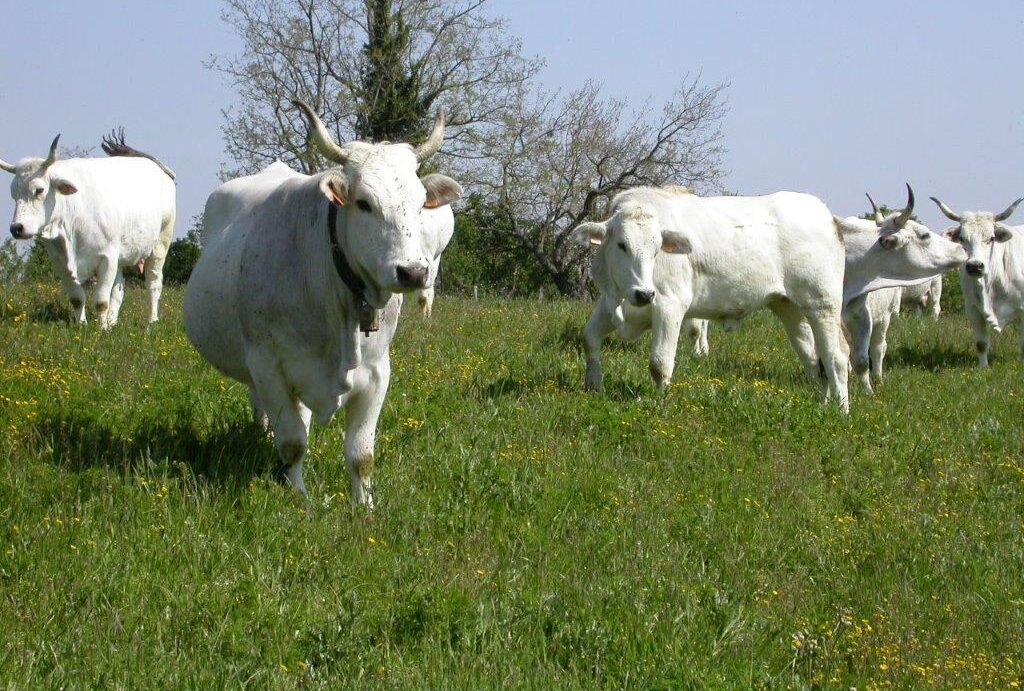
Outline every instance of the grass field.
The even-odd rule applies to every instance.
[[[0,678],[7,687],[391,687],[872,688],[1013,688],[1024,677],[1024,372],[1011,334],[996,338],[992,370],[977,371],[964,318],[948,314],[938,324],[905,316],[891,330],[889,378],[873,400],[852,383],[852,415],[819,405],[779,327],[760,316],[732,335],[712,328],[710,358],[696,362],[681,354],[674,384],[664,396],[653,393],[647,372],[646,344],[605,347],[606,392],[584,394],[577,334],[589,311],[586,304],[439,299],[429,325],[408,309],[395,343],[392,385],[381,421],[375,480],[378,509],[371,515],[350,510],[341,451],[342,423],[314,429],[306,472],[316,513],[310,520],[288,489],[276,484],[273,446],[252,427],[245,391],[208,368],[183,337],[179,290],[165,291],[164,321],[146,330],[143,292],[129,290],[122,322],[111,334],[71,326],[55,287],[6,287],[0,313]]]

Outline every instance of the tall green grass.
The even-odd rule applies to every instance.
[[[314,430],[306,473],[316,511],[312,520],[277,478],[272,445],[251,425],[245,389],[215,374],[187,344],[180,322],[180,291],[166,290],[163,322],[146,329],[143,293],[129,290],[122,323],[110,334],[71,325],[55,288],[9,287],[0,305],[0,675],[9,687],[217,687],[844,688],[1011,688],[1024,675],[1024,373],[1011,335],[996,339],[992,370],[977,371],[964,318],[950,315],[938,322],[901,317],[891,331],[888,379],[872,399],[854,386],[850,417],[818,403],[776,323],[755,317],[734,335],[712,329],[712,356],[697,362],[681,354],[673,386],[662,396],[653,391],[647,375],[647,343],[605,348],[606,391],[584,394],[577,333],[589,313],[587,304],[439,299],[429,324],[407,307],[394,348],[392,385],[381,421],[375,477],[378,507],[372,516],[349,508],[340,421]]]

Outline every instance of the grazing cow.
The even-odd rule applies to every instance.
[[[968,255],[960,274],[964,297],[965,312],[974,334],[980,367],[987,367],[990,342],[987,326],[991,326],[998,332],[1011,322],[1018,325],[1021,353],[1024,357],[1024,226],[1013,227],[1004,224],[1024,199],[1018,199],[1000,214],[968,211],[958,214],[937,198],[931,197],[942,213],[958,224],[946,232],[946,236],[963,247]]]
[[[58,136],[53,140],[46,159],[27,158],[14,165],[0,161],[0,168],[15,175],[10,189],[16,205],[10,232],[17,239],[40,238],[69,298],[77,323],[86,322],[84,283],[95,277],[94,300],[100,327],[106,330],[116,323],[124,292],[122,268],[143,263],[146,284],[150,294],[150,322],[158,321],[164,262],[172,237],[175,218],[175,189],[173,172],[151,156],[126,146],[122,133],[104,138],[103,148],[111,157],[104,159],[80,158],[57,160]]]
[[[326,425],[341,407],[346,407],[345,459],[352,484],[352,502],[372,506],[371,482],[377,421],[390,379],[389,347],[396,330],[403,293],[430,286],[430,260],[421,238],[422,209],[445,206],[460,196],[462,188],[452,179],[435,173],[420,179],[415,172],[443,143],[444,124],[440,115],[428,140],[417,148],[405,144],[335,143],[318,117],[305,103],[295,102],[310,124],[312,142],[336,167],[312,176],[289,172],[276,163],[262,173],[224,184],[209,199],[203,233],[207,243],[187,286],[184,303],[185,332],[203,357],[221,372],[247,385],[256,416],[270,425],[289,485],[306,497],[302,468],[311,417]]]
[[[843,219],[836,217],[835,221],[842,234],[846,253],[843,320],[851,339],[853,369],[868,392],[873,391],[871,376],[881,382],[887,345],[886,336],[892,317],[899,312],[901,293],[905,286],[913,285],[960,265],[966,260],[966,254],[960,246],[911,219],[914,206],[913,190],[907,184],[908,204],[901,212],[883,216],[868,194],[868,199],[874,211],[874,220],[851,217]]]
[[[901,306],[908,306],[916,315],[923,315],[926,310],[931,314],[933,319],[937,321],[941,313],[941,298],[943,286],[943,275],[937,275],[930,280],[902,288]]]
[[[449,243],[454,233],[454,214],[449,204],[436,208],[423,210],[421,219],[424,249],[429,257],[431,275],[435,281],[439,275],[439,268],[441,255]],[[432,283],[429,287],[416,291],[416,299],[421,309],[421,313],[426,319],[431,316],[434,297],[434,287]]]
[[[600,344],[612,330],[627,340],[652,327],[653,333],[649,368],[656,385],[665,387],[671,379],[680,328],[685,317],[726,320],[733,323],[761,308],[770,308],[783,323],[809,377],[817,378],[819,358],[824,365],[829,391],[844,412],[848,411],[847,362],[842,349],[841,313],[843,294],[844,250],[831,214],[821,201],[809,195],[785,192],[762,197],[700,197],[671,189],[637,188],[620,193],[612,201],[610,219],[603,223],[584,223],[574,230],[579,241],[597,246],[590,273],[601,294],[583,334],[587,358],[585,387],[593,390],[601,387]]]

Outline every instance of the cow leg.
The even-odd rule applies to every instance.
[[[434,288],[432,287],[417,291],[416,296],[416,300],[420,308],[422,317],[426,319],[430,318],[432,314],[432,305],[434,297]]]
[[[74,323],[86,324],[86,293],[77,276],[77,267],[72,257],[70,244],[66,236],[62,232],[56,238],[42,241],[49,257],[53,270],[59,279],[71,305]]]
[[[870,340],[870,355],[871,373],[877,384],[882,382],[884,375],[884,361],[887,350],[887,333],[891,324],[892,315],[886,312],[873,327]]]
[[[353,504],[373,508],[372,486],[375,440],[378,420],[389,384],[390,374],[390,358],[385,358],[367,366],[366,379],[357,385],[346,402],[346,425],[344,453],[351,484],[351,500]]]
[[[824,367],[829,386],[827,398],[834,397],[842,412],[849,413],[849,399],[847,379],[848,375],[848,358],[844,353],[842,332],[840,323],[839,308],[826,306],[808,311],[806,316],[813,334],[818,356]]]
[[[942,281],[934,281],[929,292],[929,297],[931,313],[934,320],[939,321],[941,310]]]
[[[982,368],[987,368],[989,364],[988,356],[990,341],[988,330],[988,323],[985,316],[980,311],[973,301],[967,299],[965,303],[964,307],[967,318],[973,332],[975,345],[978,355],[978,366]]]
[[[701,357],[708,354],[709,350],[707,336],[708,323],[707,320],[697,319],[686,319],[683,323],[687,333],[693,343],[692,354],[696,357]]]
[[[292,393],[289,386],[280,373],[278,364],[273,358],[259,354],[250,354],[247,358],[247,365],[254,382],[255,396],[251,397],[260,403],[266,414],[273,433],[274,443],[284,467],[287,483],[304,498],[308,495],[304,482],[302,465],[307,445],[311,412]]]
[[[102,330],[108,330],[113,324],[109,318],[109,309],[112,291],[120,271],[117,256],[108,254],[100,256],[96,274],[96,284],[94,288],[93,298],[97,314],[97,319]]]
[[[268,416],[265,410],[261,404],[258,396],[254,387],[249,387],[249,396],[254,422],[266,433],[270,433],[270,425]]]
[[[852,345],[851,359],[854,371],[865,390],[869,393],[874,393],[870,375],[871,363],[871,345],[873,341],[874,333],[871,315],[866,303],[866,295],[855,300],[844,310],[843,319],[851,336]]]
[[[121,269],[118,268],[114,284],[111,290],[110,302],[108,312],[108,322],[111,327],[117,324],[119,312],[123,302],[125,290],[124,277]]]
[[[785,299],[771,302],[769,307],[782,323],[792,346],[799,358],[807,378],[813,382],[818,382],[819,373],[818,360],[813,333],[800,310],[791,302]]]
[[[603,375],[600,360],[600,353],[601,345],[605,337],[615,329],[610,314],[606,308],[602,298],[596,303],[595,308],[583,331],[583,336],[586,359],[586,365],[584,381],[584,389],[588,391],[599,391],[603,384]]]
[[[656,387],[663,390],[669,385],[673,373],[679,335],[685,313],[685,309],[673,304],[666,305],[657,305],[652,308],[652,338],[649,367],[650,373]]]
[[[150,311],[149,322],[153,323],[159,320],[159,305],[162,292],[163,278],[163,268],[172,239],[175,216],[172,212],[168,218],[164,219],[159,236],[150,254],[145,260],[143,269],[146,286],[150,294]]]

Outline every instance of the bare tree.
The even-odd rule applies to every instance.
[[[557,288],[565,295],[580,295],[586,291],[587,252],[570,239],[570,230],[585,219],[599,217],[615,193],[637,185],[683,184],[698,193],[719,188],[723,176],[720,122],[727,109],[723,99],[724,85],[703,86],[697,78],[685,78],[673,96],[659,111],[647,104],[631,111],[625,101],[605,98],[596,82],[564,95],[557,92],[530,92],[525,86],[519,90],[516,106],[505,111],[496,125],[475,133],[477,147],[484,155],[477,161],[463,162],[483,202],[476,220],[492,233],[509,234],[544,268]]]
[[[444,153],[457,157],[477,157],[470,134],[478,128],[495,122],[513,103],[520,88],[543,66],[540,60],[523,58],[519,40],[507,34],[504,21],[484,14],[485,0],[225,0],[224,20],[236,29],[243,42],[239,55],[210,57],[207,66],[223,73],[239,93],[240,105],[224,112],[226,148],[234,163],[231,174],[253,172],[278,158],[309,173],[325,165],[306,145],[304,123],[288,102],[296,96],[305,99],[321,114],[325,123],[340,142],[357,138],[379,138],[390,131],[393,139],[410,139],[428,129],[434,109],[444,109],[450,127]],[[410,97],[411,127],[407,117],[393,118],[395,93]],[[399,71],[381,63],[382,51],[402,61]],[[383,74],[400,82],[397,89],[381,89],[379,77]]]

